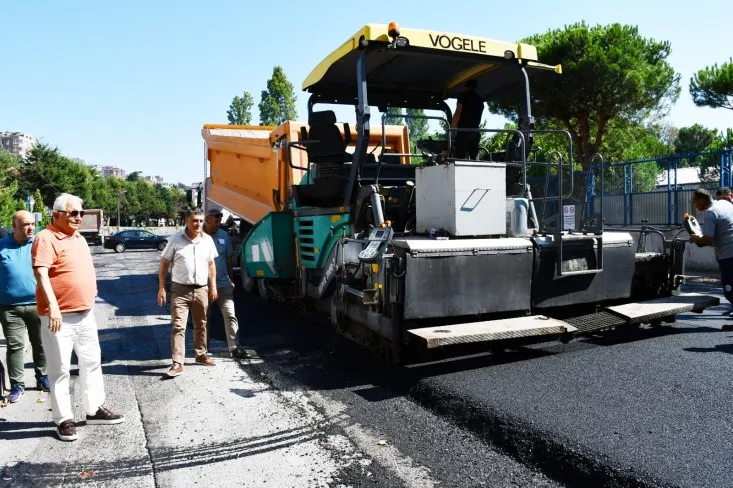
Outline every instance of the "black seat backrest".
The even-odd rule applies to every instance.
[[[307,151],[309,161],[314,163],[325,162],[337,162],[342,163],[346,161],[346,144],[342,138],[341,133],[336,124],[336,117],[334,111],[329,111],[312,112],[309,117],[310,132],[308,136],[308,140],[319,140],[317,143],[308,144]]]

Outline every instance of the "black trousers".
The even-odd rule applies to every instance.
[[[471,159],[475,160],[478,156],[481,134],[477,132],[476,133],[468,132],[459,132],[456,136],[454,143],[454,157],[458,159]]]
[[[726,259],[722,259],[718,261],[721,273],[721,280],[723,287],[723,292],[726,299],[733,305],[733,258],[728,258]]]

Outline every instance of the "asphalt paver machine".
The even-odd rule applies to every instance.
[[[257,289],[263,297],[292,301],[327,318],[337,331],[392,362],[419,362],[530,343],[572,338],[618,327],[673,322],[677,314],[718,304],[718,298],[694,294],[682,295],[684,240],[666,240],[662,252],[638,253],[630,232],[603,230],[603,208],[568,225],[562,214],[573,191],[572,142],[568,132],[534,130],[529,83],[544,76],[561,76],[561,67],[541,64],[534,46],[438,32],[399,28],[396,24],[366,25],[317,65],[302,85],[309,95],[307,124],[289,121],[278,127],[203,126],[211,177],[207,181],[207,198],[252,222],[242,243],[242,276],[246,289]],[[518,93],[519,130],[495,130],[507,137],[506,150],[469,160],[452,157],[451,110],[446,101],[457,97],[468,79],[476,80],[478,93],[486,100],[510,86]],[[373,107],[386,114],[389,108],[426,110],[446,132],[446,137],[410,142],[406,128],[371,119]],[[541,163],[530,157],[536,138],[549,133],[567,139],[566,159]],[[547,175],[559,173],[557,194],[533,197],[527,178],[530,168],[539,166]],[[316,110],[325,103],[355,107],[355,126],[337,122],[334,110]]]

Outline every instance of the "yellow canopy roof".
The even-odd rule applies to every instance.
[[[519,80],[520,71],[511,68],[522,62],[529,71],[538,69],[561,72],[560,66],[543,65],[537,62],[537,49],[532,45],[499,41],[480,37],[415,29],[399,29],[401,37],[407,40],[403,47],[387,48],[392,41],[388,34],[389,26],[381,24],[368,24],[358,31],[317,65],[304,81],[302,90],[328,97],[345,98],[356,97],[357,60],[363,49],[371,50],[366,60],[369,105],[388,103],[393,105],[401,99],[421,99],[420,93],[435,99],[455,98],[463,89],[463,84],[470,78],[476,79],[479,93],[484,96],[511,82]]]

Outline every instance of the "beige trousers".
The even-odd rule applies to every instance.
[[[207,322],[208,294],[208,285],[198,288],[172,283],[171,288],[171,304],[172,326],[171,346],[173,362],[183,365],[185,357],[185,332],[190,309],[192,314],[194,334],[194,344],[195,354],[197,358],[207,353],[207,333],[206,328]]]
[[[238,331],[238,321],[235,312],[233,296],[234,289],[230,286],[225,286],[223,287],[217,288],[218,296],[216,303],[219,307],[223,317],[227,342],[229,351],[235,349],[238,345],[237,335]]]

